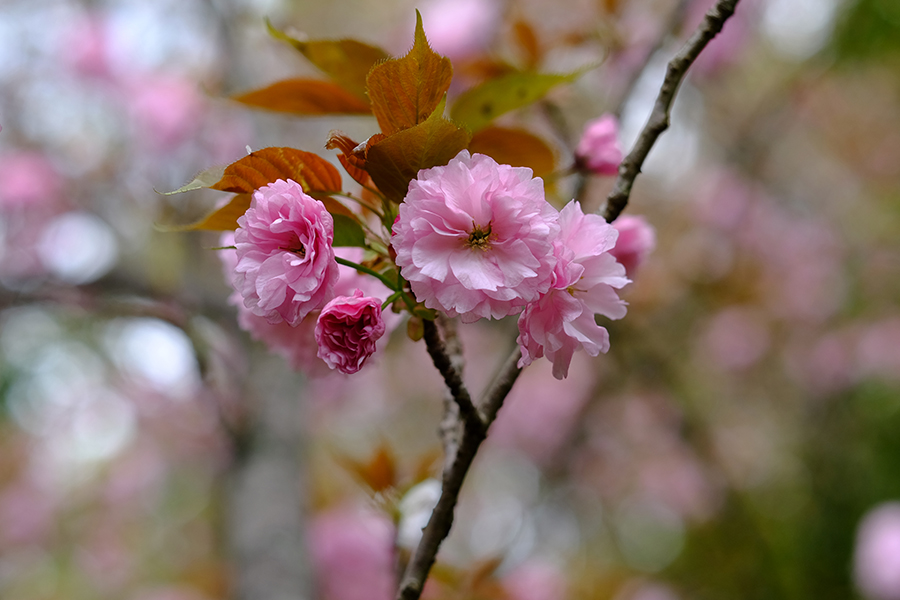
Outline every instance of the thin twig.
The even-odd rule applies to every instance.
[[[472,401],[471,397],[462,379],[460,371],[453,364],[438,330],[437,324],[433,321],[424,320],[424,338],[428,352],[435,366],[441,374],[447,387],[452,395],[453,399],[459,407],[461,415],[467,427],[476,427],[484,430],[484,420]]]
[[[632,150],[619,166],[618,175],[613,189],[608,196],[603,215],[608,222],[612,222],[621,214],[628,202],[633,184],[642,167],[647,156],[658,138],[669,127],[671,107],[681,83],[688,69],[706,46],[722,29],[727,19],[734,13],[738,0],[720,0],[708,11],[699,27],[683,47],[668,64],[666,75],[649,118]]]

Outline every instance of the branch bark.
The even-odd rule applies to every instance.
[[[618,175],[613,188],[607,198],[606,205],[603,215],[607,222],[612,222],[619,216],[626,206],[635,180],[640,172],[644,162],[659,136],[669,127],[671,108],[681,83],[688,69],[706,46],[721,30],[727,20],[734,12],[739,0],[718,0],[705,16],[699,27],[667,66],[667,72],[650,116],[632,150],[619,166]]]

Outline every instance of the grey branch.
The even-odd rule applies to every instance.
[[[607,222],[612,222],[619,216],[626,206],[635,180],[640,172],[644,162],[659,136],[669,127],[671,108],[681,83],[688,69],[706,46],[721,30],[727,20],[734,12],[739,0],[718,0],[714,6],[709,10],[698,28],[673,59],[669,61],[665,78],[661,87],[649,119],[631,151],[619,166],[618,175],[614,186],[607,199],[604,215]]]

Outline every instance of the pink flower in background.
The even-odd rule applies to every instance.
[[[559,214],[560,234],[554,245],[554,254],[557,259],[550,290],[537,301],[527,306],[518,321],[520,336],[516,339],[523,354],[518,365],[525,366],[545,355],[554,365],[553,374],[558,380],[566,377],[571,359],[575,351],[583,348],[592,357],[609,349],[608,331],[594,321],[594,313],[614,319],[622,318],[626,312],[626,303],[619,298],[615,290],[624,287],[629,281],[625,275],[625,268],[610,254],[619,233],[599,215],[584,214],[578,202],[570,202]]]
[[[864,596],[870,600],[900,600],[900,502],[887,502],[873,509],[864,517],[857,532],[854,559],[854,578],[857,586]]]
[[[615,220],[612,225],[619,233],[616,244],[609,252],[625,267],[626,273],[629,277],[633,277],[634,273],[638,267],[655,247],[656,243],[656,236],[654,228],[641,216],[624,215]]]
[[[510,409],[501,411],[491,428],[490,443],[525,455],[538,464],[547,464],[555,458],[569,439],[590,396],[595,380],[596,372],[587,364],[589,360],[585,355],[580,356],[585,364],[579,364],[579,355],[575,355],[572,375],[561,382],[552,377],[552,365],[548,362],[539,362],[522,372],[519,378],[520,382],[512,390],[504,402]]]
[[[331,244],[333,239],[333,220],[322,203],[305,194],[297,183],[291,180],[279,180],[254,192],[251,205],[243,217],[239,217],[235,238],[238,260],[234,285],[243,297],[245,306],[255,314],[265,318],[271,323],[284,321],[293,326],[299,324],[310,312],[323,306],[331,296],[339,275],[338,267]]]
[[[311,556],[322,597],[331,600],[391,600],[394,592],[394,537],[395,529],[387,517],[377,513],[348,509],[333,509],[314,517],[310,527],[309,536]]]
[[[48,159],[42,154],[38,152],[18,152],[0,157],[0,207],[30,206],[48,204],[58,199],[62,188],[61,177]]]
[[[490,41],[499,19],[500,13],[497,3],[491,0],[435,0],[421,5],[421,12],[428,39],[435,51],[456,61],[465,58],[485,49]]]
[[[615,175],[623,158],[623,154],[618,141],[618,120],[613,114],[605,114],[598,118],[587,123],[581,138],[576,148],[576,165],[580,168],[599,175]]]
[[[364,364],[367,358],[376,351],[375,343],[385,333],[386,327],[382,317],[381,302],[378,298],[364,297],[362,291],[357,289],[352,296],[339,296],[330,301],[322,310],[317,320],[315,330],[315,338],[319,347],[318,356],[326,362],[330,368],[349,374],[358,372]]]
[[[500,165],[488,156],[463,151],[446,166],[422,170],[410,184],[408,195],[400,208],[392,242],[402,274],[411,284],[413,293],[430,308],[441,310],[454,317],[460,315],[462,322],[472,322],[480,318],[501,318],[515,313],[548,289],[553,264],[552,241],[558,230],[556,210],[545,201],[542,180],[533,177],[530,169]]]
[[[563,573],[556,567],[547,563],[532,561],[521,565],[513,571],[504,576],[501,582],[509,600],[564,600],[566,596],[567,584]]]
[[[140,138],[150,141],[158,149],[169,149],[180,144],[193,137],[199,126],[204,109],[203,100],[194,82],[182,78],[146,75],[142,78],[135,80],[128,91],[129,95],[126,99],[133,120],[137,127]]]
[[[91,15],[76,20],[69,27],[63,37],[59,50],[63,61],[71,66],[74,71],[84,76],[101,78],[110,76],[109,47],[109,41],[106,29],[106,24],[102,15]]]

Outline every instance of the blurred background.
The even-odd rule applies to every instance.
[[[441,386],[423,348],[399,328],[363,373],[310,378],[239,329],[212,233],[166,233],[155,226],[174,215],[201,214],[222,196],[209,190],[164,198],[204,168],[234,161],[250,149],[290,145],[334,159],[323,143],[332,128],[363,140],[377,130],[373,118],[295,118],[243,108],[227,97],[295,75],[318,76],[298,52],[268,35],[264,21],[313,39],[354,37],[401,55],[409,46],[417,7],[433,46],[454,60],[456,95],[498,63],[559,73],[600,62],[574,84],[553,90],[544,103],[503,117],[502,123],[527,127],[553,144],[559,170],[567,168],[583,124],[607,111],[620,114],[622,143],[627,150],[648,115],[667,62],[713,0],[422,1],[156,0],[0,0],[0,598],[14,600],[190,600],[304,598],[379,600],[393,597],[396,563],[413,544],[439,489]],[[455,525],[426,593],[426,598],[675,600],[708,599],[900,600],[900,5],[894,0],[741,0],[735,16],[694,66],[676,101],[672,126],[653,151],[626,212],[643,215],[656,228],[657,249],[630,274],[628,317],[609,326],[613,348],[597,360],[578,354],[566,381],[555,381],[545,360],[528,368],[512,392],[463,491]],[[513,322],[460,325],[470,386],[477,394],[512,347]],[[613,180],[599,176],[586,181],[585,207],[599,208]],[[577,181],[564,176],[547,189],[557,205],[571,198]]]

